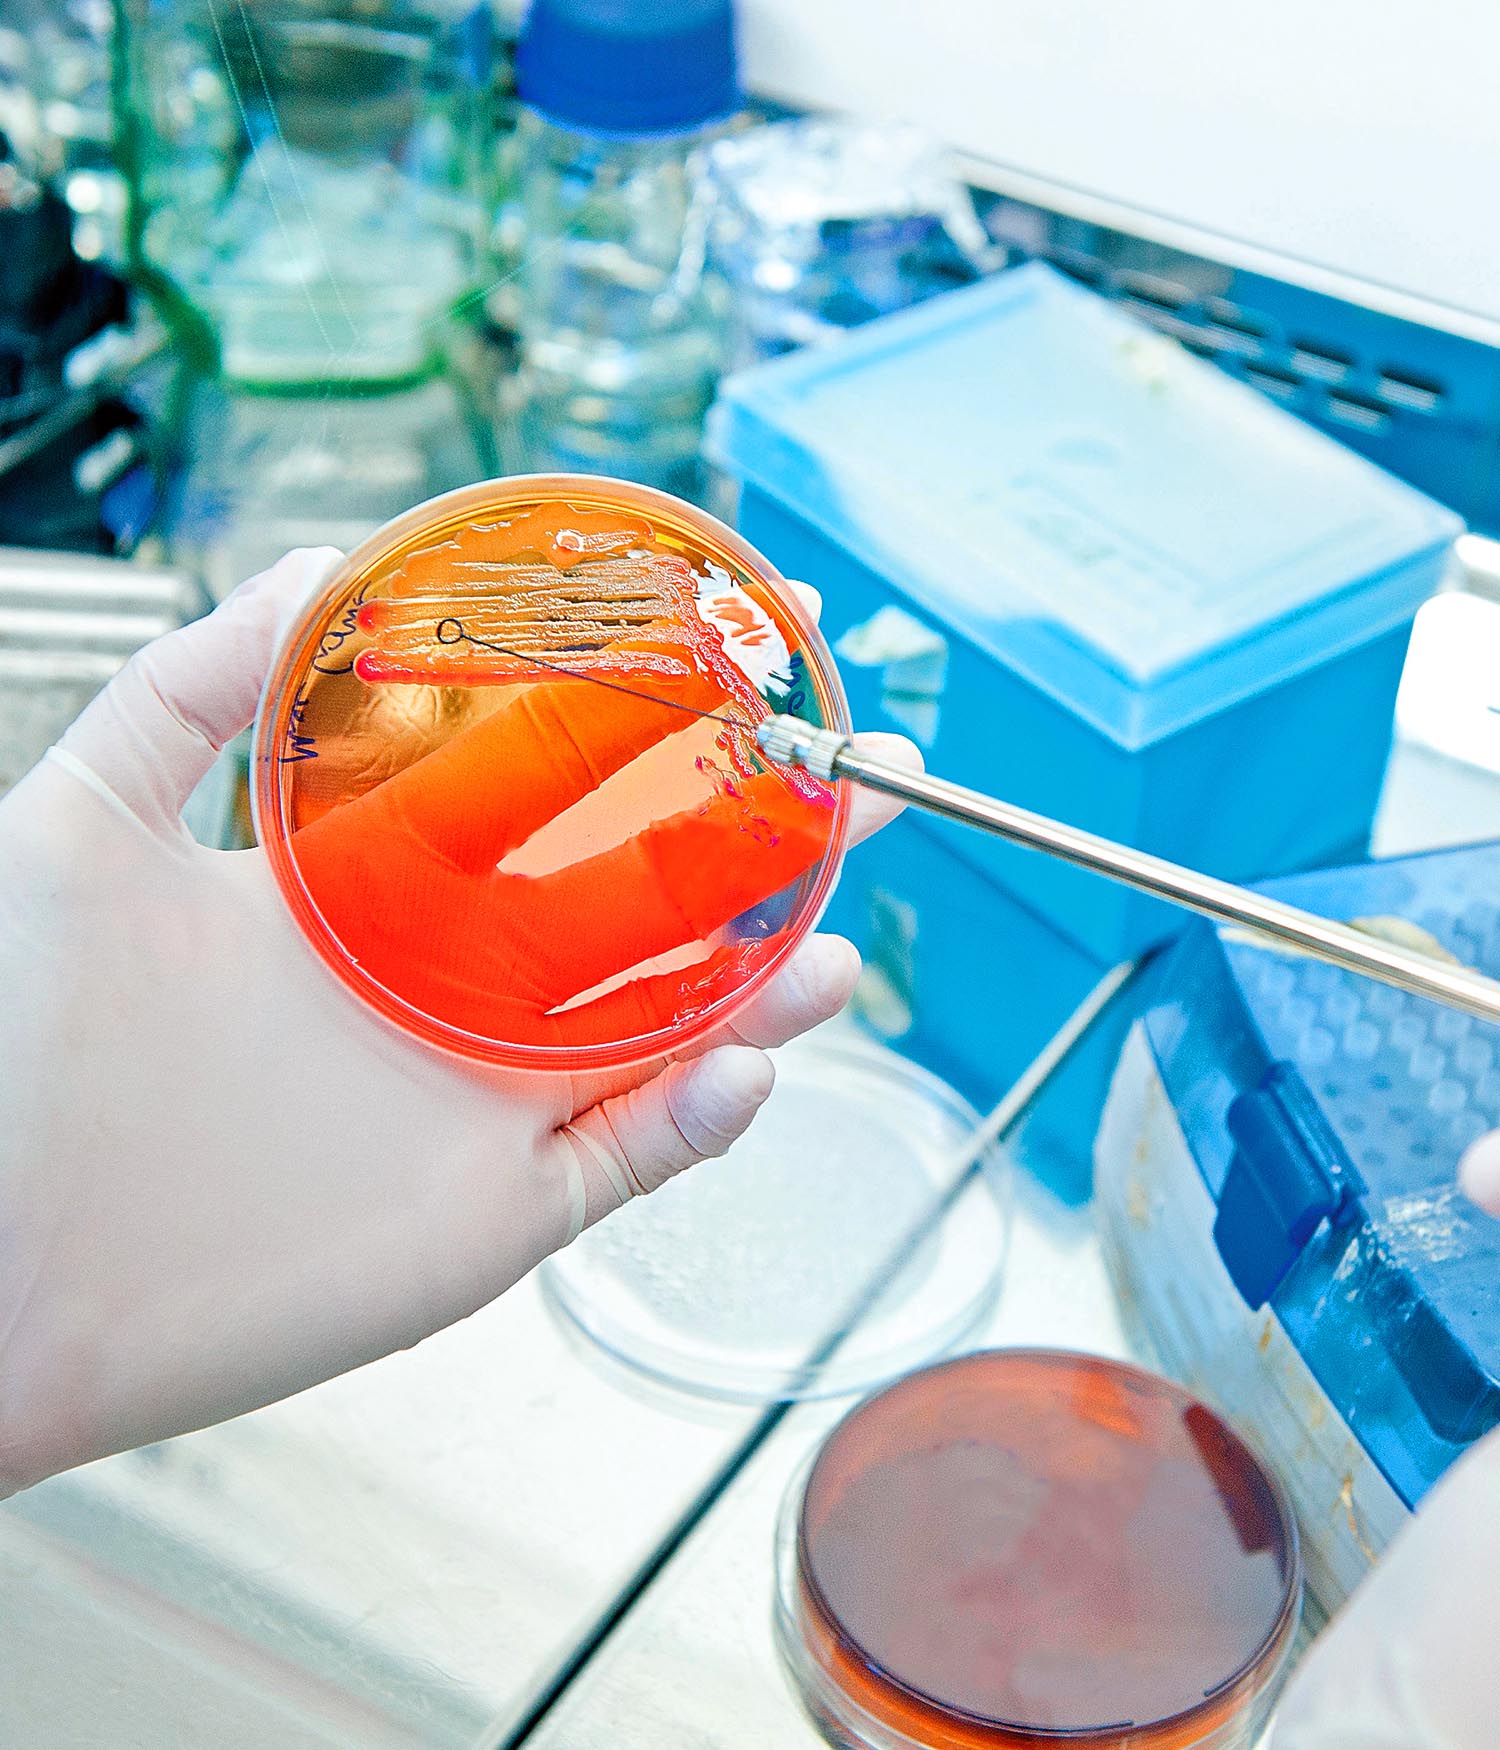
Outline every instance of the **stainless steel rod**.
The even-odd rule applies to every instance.
[[[1500,982],[1256,893],[950,782],[857,753],[847,738],[787,717],[774,717],[759,728],[760,744],[771,757],[804,767],[822,777],[839,777],[1091,871],[1151,895],[1218,920],[1235,923],[1329,963],[1491,1022],[1500,1022]]]

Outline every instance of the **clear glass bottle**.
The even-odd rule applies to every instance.
[[[616,0],[534,0],[517,52],[517,85],[522,107],[513,149],[522,258],[516,272],[523,465],[614,472],[693,497],[699,433],[721,366],[724,344],[723,299],[704,269],[704,229],[696,203],[700,157],[738,110],[731,0],[651,0],[629,7]]]

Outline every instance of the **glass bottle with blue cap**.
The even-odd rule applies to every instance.
[[[625,455],[632,478],[693,496],[699,431],[718,374],[723,323],[694,238],[693,192],[698,155],[739,109],[732,0],[534,0],[517,51],[517,90],[523,105],[515,151],[525,251],[518,275],[524,402],[521,426],[526,465],[606,472]]]

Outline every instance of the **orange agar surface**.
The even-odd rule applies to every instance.
[[[1298,1620],[1301,1592],[1295,1525],[1278,1489],[1232,1430],[1178,1387],[1132,1367],[1063,1352],[996,1350],[914,1373],[860,1406],[831,1434],[809,1473],[797,1529],[794,1618],[830,1712],[882,1722],[900,1743],[960,1750],[1047,1744],[1177,1747],[1238,1744],[1255,1704],[1268,1702]]]
[[[257,731],[256,820],[282,887],[314,945],[370,1002],[432,1041],[494,1061],[566,1068],[631,1061],[680,1046],[721,1022],[811,926],[831,884],[843,835],[843,801],[815,778],[769,764],[754,746],[753,727],[777,709],[843,727],[846,711],[826,650],[771,567],[710,518],[660,494],[593,478],[499,481],[436,500],[372,538],[335,576],[284,654]]]

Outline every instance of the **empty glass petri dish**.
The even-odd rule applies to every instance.
[[[778,1049],[775,1087],[750,1129],[724,1153],[617,1211],[544,1263],[538,1276],[549,1305],[564,1323],[643,1379],[700,1397],[758,1404],[865,1391],[962,1344],[995,1306],[1008,1235],[1010,1181],[1003,1150],[980,1137],[981,1118],[950,1086],[894,1052],[836,1025]]]
[[[252,796],[256,829],[282,892],[308,941],[344,983],[388,1019],[431,1044],[508,1067],[574,1070],[623,1066],[683,1048],[723,1024],[772,975],[816,922],[835,880],[848,828],[843,792],[765,760],[754,746],[754,725],[776,710],[847,731],[847,706],[829,651],[792,592],[770,564],[711,516],[668,496],[622,482],[585,476],[529,476],[483,483],[441,496],[388,524],[352,553],[299,619],[273,667],[257,721]]]
[[[1239,1749],[1253,1744],[1273,1705],[1300,1617],[1302,1578],[1296,1528],[1280,1487],[1226,1423],[1179,1387],[1131,1366],[1068,1352],[1011,1350],[975,1354],[913,1374],[862,1403],[835,1428],[789,1494],[778,1531],[776,1638],[798,1696],[833,1743],[872,1750],[965,1750],[1067,1744],[1129,1750]]]

